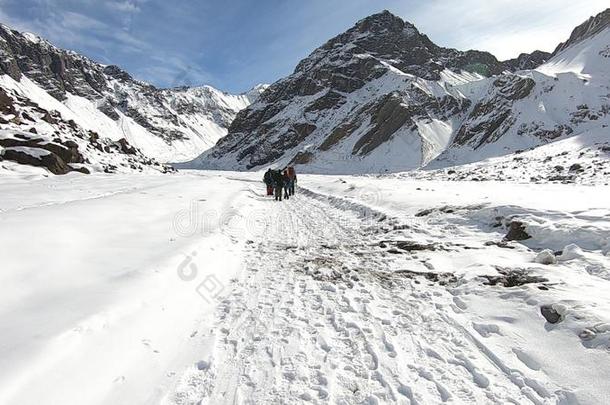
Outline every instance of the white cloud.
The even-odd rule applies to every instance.
[[[571,0],[495,0],[491,1],[475,0],[432,0],[417,8],[398,7],[396,11],[404,18],[416,24],[421,31],[429,35],[432,40],[443,46],[449,46],[461,49],[476,49],[489,51],[501,59],[512,58],[523,52],[530,52],[537,49],[551,51],[561,42],[566,40],[573,29],[591,16],[609,7],[608,0],[588,0],[584,2],[575,2]]]
[[[125,12],[132,13],[141,11],[140,4],[144,2],[140,1],[126,1],[114,0],[112,1],[108,1],[104,3],[108,8],[113,9],[120,12]]]

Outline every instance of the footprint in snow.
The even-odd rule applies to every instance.
[[[522,350],[517,348],[512,349],[517,358],[529,368],[535,371],[537,371],[541,369],[541,365],[530,355]]]
[[[122,384],[126,381],[126,377],[124,376],[118,376],[120,377],[116,377],[113,381],[113,383]]]
[[[489,324],[473,323],[473,328],[483,337],[488,337],[494,334],[502,335],[499,326],[494,324]]]
[[[468,307],[468,305],[460,298],[456,296],[454,296],[453,299],[454,304],[459,308],[462,310],[466,310]]]

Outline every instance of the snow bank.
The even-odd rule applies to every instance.
[[[0,281],[3,310],[0,314],[0,326],[3,332],[0,356],[0,403],[35,404],[43,397],[54,403],[156,403],[173,381],[172,376],[202,354],[201,342],[192,338],[207,328],[218,298],[228,291],[231,277],[241,270],[240,247],[212,221],[205,230],[190,231],[190,223],[176,228],[181,212],[190,212],[194,203],[204,212],[220,214],[240,196],[241,183],[212,176],[175,177],[171,176],[115,176],[91,175],[46,178],[38,181],[8,180],[1,183],[0,215],[3,225],[0,230],[3,266]]]

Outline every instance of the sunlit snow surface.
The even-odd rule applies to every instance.
[[[262,173],[189,172],[172,175],[70,175],[45,177],[41,172],[0,177],[0,245],[2,249],[0,336],[0,403],[41,404],[164,403],[168,404],[299,403],[486,403],[601,404],[610,396],[610,244],[610,187],[573,184],[522,184],[512,181],[458,181],[415,179],[411,174],[385,176],[300,176],[296,196],[279,204],[263,195]],[[497,276],[503,271],[522,271],[548,280],[509,288],[487,285],[484,276]],[[521,221],[532,239],[499,246],[509,221]],[[541,305],[553,305],[563,320],[554,326],[541,317]],[[539,264],[544,249],[550,249],[554,264]],[[400,250],[399,241],[422,247],[419,251]]]

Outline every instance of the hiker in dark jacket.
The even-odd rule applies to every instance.
[[[288,172],[288,176],[290,179],[289,189],[289,193],[291,196],[295,194],[295,184],[297,181],[296,173],[294,169],[295,168],[291,166],[287,168]]]
[[[285,199],[289,199],[290,195],[290,189],[291,179],[289,175],[287,170],[284,170],[283,174],[284,192],[284,197]]]
[[[281,170],[274,170],[273,173],[273,184],[275,191],[275,200],[278,201],[282,201],[282,193],[284,186],[284,178],[282,173]]]
[[[293,195],[295,194],[295,186],[297,181],[297,177],[296,174],[294,174],[292,180],[291,178],[290,194]]]
[[[267,196],[272,196],[273,194],[273,174],[271,169],[269,169],[265,172],[263,180],[266,185]]]

